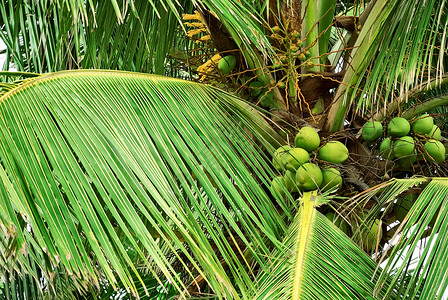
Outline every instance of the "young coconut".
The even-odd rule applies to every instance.
[[[368,234],[363,241],[363,245],[367,251],[368,252],[372,252],[376,247],[378,241],[381,240],[382,236],[382,228],[378,225],[380,225],[380,221],[381,220],[377,219],[375,221],[369,229]]]
[[[368,142],[372,142],[380,138],[383,132],[383,128],[382,124],[376,121],[370,121],[366,123],[365,123],[362,129],[362,139]]]
[[[430,133],[432,129],[434,124],[433,119],[432,117],[426,114],[424,114],[417,118],[415,122],[412,125],[412,130],[416,133],[423,135]]]
[[[285,165],[287,164],[286,157],[286,155],[291,148],[292,150],[292,147],[288,145],[286,145],[279,147],[273,154],[273,158],[272,162],[274,167],[278,170],[281,171],[285,169]]]
[[[262,83],[258,81],[254,81],[249,84],[250,91],[252,96],[255,97],[259,96],[263,91],[264,86],[263,83]]]
[[[324,146],[320,148],[319,153],[319,159],[327,162],[340,164],[346,161],[349,155],[348,149],[345,145],[338,141],[329,141],[329,142],[324,145]]]
[[[297,170],[296,177],[296,181],[297,185],[300,189],[304,191],[308,191],[316,189],[322,184],[323,178],[322,173],[320,169],[316,164],[310,163],[305,163]]]
[[[302,148],[310,152],[318,148],[320,144],[320,138],[317,132],[314,128],[310,127],[302,127],[297,134],[295,138],[295,146],[298,148]]]
[[[439,141],[432,139],[427,142],[426,142],[424,146],[425,148],[427,153],[424,153],[424,155],[427,160],[434,161],[438,164],[442,163],[445,160],[446,150],[443,144]]]
[[[379,148],[380,154],[383,158],[391,160],[394,159],[393,149],[392,144],[392,140],[388,137],[389,138],[385,138],[381,143]]]
[[[428,134],[428,136],[434,139],[439,140],[441,139],[441,132],[440,128],[436,125],[433,125],[432,129]]]
[[[286,192],[287,188],[285,184],[284,178],[281,176],[276,176],[271,182],[271,193],[272,193],[274,197],[284,198],[286,196]]]
[[[229,75],[236,66],[237,61],[235,56],[231,55],[229,55],[224,57],[219,61],[218,66],[218,68],[222,73],[225,76]]]
[[[289,150],[289,151],[285,156],[286,162],[286,166],[285,164],[286,169],[295,172],[300,166],[309,161],[310,157],[309,153],[305,150],[301,148],[293,148]]]
[[[296,174],[295,170],[294,172],[287,170],[285,173],[285,175],[283,177],[285,184],[287,190],[292,193],[293,192],[297,192],[298,190],[298,188],[296,182]]]
[[[258,100],[261,106],[270,108],[274,108],[276,104],[276,102],[274,98],[274,94],[271,90],[271,92],[261,94]]]
[[[414,140],[412,137],[408,136],[404,136],[394,142],[393,150],[394,156],[398,158],[410,155],[413,153],[415,146]]]
[[[340,173],[337,169],[333,168],[328,168],[330,169],[324,169],[322,170],[323,180],[321,186],[322,186],[321,190],[324,191],[332,190],[336,190],[340,189],[343,183],[343,181],[342,177]]]
[[[412,168],[413,163],[416,162],[417,158],[417,154],[415,148],[414,151],[410,154],[402,157],[397,160],[397,163],[400,168],[404,170],[411,170]]]

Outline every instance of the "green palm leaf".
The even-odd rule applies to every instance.
[[[387,296],[396,291],[412,299],[418,296],[422,299],[442,299],[448,286],[446,279],[448,267],[448,262],[445,255],[447,244],[448,221],[445,217],[448,211],[448,180],[444,178],[432,178],[424,187],[392,240],[395,245],[391,251],[384,271],[394,271],[396,275],[391,283],[387,288]],[[378,284],[379,288],[384,282],[384,274]],[[394,201],[390,197],[387,201]]]
[[[202,276],[218,297],[237,298],[240,287],[233,286],[231,277],[248,286],[253,286],[250,263],[264,265],[262,258],[286,231],[285,218],[276,207],[277,203],[286,210],[292,205],[280,198],[273,202],[262,188],[273,175],[260,150],[242,128],[246,128],[264,146],[274,150],[258,132],[260,119],[245,120],[240,114],[244,109],[235,98],[212,87],[179,80],[133,73],[105,71],[71,71],[52,74],[31,79],[0,97],[0,174],[2,179],[0,204],[2,226],[14,241],[16,246],[11,249],[17,256],[24,255],[32,240],[43,250],[43,255],[50,265],[60,268],[81,287],[88,282],[98,287],[101,273],[114,287],[119,282],[130,291],[135,291],[133,276],[139,278],[139,272],[127,252],[133,250],[156,279],[166,278],[180,291],[186,290],[195,277]],[[33,239],[23,234],[29,230]]]
[[[253,11],[252,1],[243,2],[226,0],[197,2],[188,0],[176,1],[167,0],[161,1],[142,0],[118,2],[114,0],[106,1],[91,0],[86,2],[73,0],[62,3],[51,0],[47,0],[31,3],[22,0],[16,1],[1,0],[0,5],[0,15],[3,21],[0,25],[0,37],[7,46],[7,58],[2,68],[7,69],[12,62],[18,70],[42,73],[73,69],[112,69],[180,76],[186,73],[180,74],[175,61],[167,56],[173,47],[184,52],[188,45],[181,17],[182,13],[192,13],[194,9],[207,9],[217,16],[238,43],[238,47],[248,49],[253,54],[255,48],[265,53],[273,50],[264,35],[260,14]]]
[[[388,248],[383,251],[382,261],[385,266],[383,272],[376,285],[376,289],[385,294],[385,299],[397,299],[397,297],[405,297],[411,299],[442,299],[448,286],[446,279],[448,264],[445,255],[447,244],[448,221],[445,217],[448,210],[447,202],[448,182],[447,178],[422,178],[395,179],[374,188],[360,196],[358,200],[366,200],[379,191],[381,191],[377,203],[369,212],[366,222],[381,213],[386,215],[399,195],[411,188],[418,187],[422,189],[403,221],[394,229],[395,233],[389,242]],[[394,274],[393,279],[390,280],[389,274]]]
[[[370,258],[346,235],[316,209],[320,205],[325,202],[324,198],[310,193],[305,193],[302,199],[299,211],[285,238],[281,249],[273,252],[269,258],[271,265],[267,268],[262,270],[257,278],[257,290],[253,299],[375,299],[374,292],[377,264]]]

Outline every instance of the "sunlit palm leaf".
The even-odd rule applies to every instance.
[[[186,41],[184,37],[177,32],[181,30],[178,13],[175,9],[166,11],[163,3],[159,2],[154,5],[149,1],[145,0],[133,1],[133,9],[128,8],[126,3],[116,4],[121,14],[117,18],[113,1],[92,1],[88,3],[76,1],[73,5],[58,4],[51,0],[47,0],[31,3],[24,1],[2,1],[0,3],[0,14],[4,22],[0,27],[0,37],[7,46],[7,53],[4,68],[8,68],[12,62],[16,69],[42,73],[68,69],[89,68],[117,69],[161,74],[165,74],[167,64],[173,64],[166,56],[172,45],[176,43],[178,48],[183,49]],[[188,13],[192,11],[194,5],[189,1],[183,1],[182,6],[176,5],[177,9]],[[83,18],[78,17],[85,14]]]
[[[444,216],[448,213],[448,180],[444,178],[412,178],[408,179],[395,179],[380,185],[362,196],[367,198],[382,190],[378,198],[378,202],[369,212],[368,220],[381,212],[384,207],[391,207],[400,194],[415,186],[421,186],[422,190],[403,221],[398,227],[394,236],[388,245],[393,249],[386,249],[383,253],[383,259],[388,259],[380,279],[377,283],[377,290],[386,293],[386,299],[395,299],[400,295],[408,299],[420,298],[418,299],[442,299],[448,286],[446,280],[448,265],[445,254],[445,250],[447,246],[448,219]],[[385,274],[394,274],[393,280],[389,283],[385,283],[386,278],[390,278]]]
[[[305,193],[301,201],[300,209],[283,242],[283,248],[272,253],[270,257],[271,265],[261,271],[257,279],[257,289],[255,299],[374,299],[374,281],[377,264],[370,258],[346,235],[316,209],[324,199],[314,194]]]
[[[19,249],[27,248],[27,239],[21,234],[27,227],[51,264],[62,267],[69,277],[99,286],[99,271],[113,284],[119,281],[128,289],[133,289],[132,274],[139,275],[127,252],[131,247],[157,279],[163,274],[179,290],[183,290],[200,274],[219,297],[238,298],[237,288],[231,284],[230,276],[249,286],[253,285],[249,263],[242,257],[251,257],[250,262],[263,265],[263,256],[269,254],[269,245],[275,245],[285,230],[285,219],[263,189],[271,174],[265,173],[269,168],[253,140],[240,128],[244,127],[262,143],[269,147],[250,120],[245,122],[236,112],[243,110],[233,97],[211,87],[173,79],[139,74],[103,71],[58,72],[30,80],[0,98],[0,151],[2,180],[9,184],[1,186],[1,206],[10,206],[2,218],[3,228],[17,228],[12,238],[17,239],[16,254],[20,255]],[[284,208],[291,207],[278,198],[279,205]],[[166,249],[172,253],[170,260],[166,255]],[[223,106],[230,108],[230,112],[224,112]]]
[[[402,117],[409,119],[422,113],[425,112],[433,113],[443,115],[443,109],[448,103],[448,73],[440,78],[434,78],[423,83],[403,94],[392,102],[384,109],[377,112],[373,117],[377,120],[382,120],[386,117],[394,113],[400,107],[402,111]]]
[[[389,1],[379,0],[370,2],[369,6],[360,17],[362,28],[356,37],[355,48],[351,53],[352,59],[343,80],[346,84],[341,85],[336,92],[337,105],[333,105],[330,112],[331,130],[339,130],[343,125],[346,112],[351,103],[355,102],[359,109],[365,110],[368,103],[377,111],[387,105],[390,100],[435,76],[441,77],[444,73],[446,68],[446,32],[448,24],[448,16],[445,8],[448,3],[444,0],[435,0],[423,3],[417,0],[405,1]]]
[[[386,284],[388,297],[393,292],[397,291],[408,298],[413,299],[420,293],[420,299],[443,299],[448,286],[446,279],[448,267],[445,250],[448,245],[448,220],[445,216],[448,212],[448,180],[444,178],[433,178],[422,191],[407,215],[393,241],[397,243],[388,255],[390,256],[385,269],[390,271],[394,270],[397,274],[389,287]],[[378,287],[382,287],[383,281],[379,281]],[[394,201],[391,197],[388,201]],[[407,276],[409,272],[412,276]]]
[[[173,44],[178,49],[184,50],[188,42],[181,24],[181,13],[192,13],[195,4],[197,10],[201,7],[211,10],[228,29],[230,33],[238,42],[239,47],[249,49],[256,48],[263,52],[270,51],[270,45],[264,36],[260,15],[252,10],[251,2],[230,1],[226,0],[197,2],[188,0],[176,1],[167,0],[161,1],[142,0],[118,2],[114,0],[106,1],[91,0],[86,2],[80,1],[69,1],[62,3],[52,0],[47,0],[30,3],[26,1],[11,1],[1,0],[0,5],[0,12],[3,22],[0,26],[0,38],[7,44],[7,58],[4,65],[6,70],[11,62],[19,70],[42,73],[69,69],[90,68],[115,69],[161,74],[173,73],[173,61],[167,57]],[[176,76],[180,76],[178,68]]]

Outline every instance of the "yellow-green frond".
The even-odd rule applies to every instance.
[[[2,253],[13,253],[2,260],[2,274],[26,263],[27,254],[38,248],[40,252],[34,260],[35,264],[44,263],[47,270],[62,272],[83,292],[88,284],[98,287],[105,277],[112,286],[119,285],[136,294],[136,282],[143,280],[133,257],[162,284],[166,279],[180,292],[187,295],[191,283],[200,276],[219,298],[239,298],[239,287],[232,284],[234,278],[248,286],[253,285],[252,264],[264,265],[263,257],[269,254],[270,245],[275,245],[286,230],[286,219],[276,207],[290,207],[283,199],[275,200],[263,190],[272,176],[268,161],[259,145],[274,149],[262,136],[275,138],[272,131],[259,134],[262,118],[247,118],[239,100],[210,86],[164,77],[124,72],[91,70],[61,72],[30,79],[0,97],[0,222],[4,237],[8,236],[10,242],[2,245]],[[50,286],[55,274],[44,274]]]
[[[273,252],[269,257],[270,265],[266,268],[261,270],[257,278],[255,295],[252,299],[372,299],[376,299],[374,292],[377,264],[369,257],[344,233],[316,209],[320,196],[306,192],[301,200],[300,209],[285,238],[281,249]]]

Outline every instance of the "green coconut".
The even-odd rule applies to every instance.
[[[319,153],[319,159],[325,161],[333,163],[342,163],[346,161],[349,155],[348,149],[345,145],[338,141],[329,141],[329,142],[324,145],[324,146],[320,148]]]
[[[250,91],[252,96],[255,97],[259,96],[263,91],[264,85],[264,84],[258,81],[252,81],[249,85]]]
[[[323,180],[321,185],[322,187],[322,191],[335,190],[339,190],[342,185],[343,182],[342,177],[340,173],[337,169],[333,168],[328,168],[330,169],[323,169],[322,172]]]
[[[392,140],[388,137],[389,138],[385,138],[381,143],[379,148],[380,154],[383,158],[392,160],[394,157],[392,145]]]
[[[412,168],[413,163],[416,162],[417,158],[417,154],[415,150],[411,153],[412,154],[399,158],[397,161],[398,166],[402,169],[405,170],[411,170]]]
[[[287,162],[285,166],[287,170],[289,170],[295,172],[300,166],[309,161],[310,157],[309,153],[305,150],[301,148],[293,148],[289,150],[289,151],[285,156]]]
[[[297,134],[295,138],[295,146],[298,148],[302,148],[310,152],[318,148],[320,144],[320,138],[317,132],[314,128],[310,127],[302,127]]]
[[[286,159],[286,155],[291,148],[292,150],[292,147],[288,145],[284,145],[277,149],[273,154],[273,158],[272,163],[273,161],[273,165],[278,171],[284,170],[287,163]]]
[[[371,252],[375,249],[377,242],[377,241],[381,240],[382,236],[382,229],[379,225],[381,220],[377,219],[375,221],[369,229],[367,236],[363,240],[363,245],[367,251],[367,252]]]
[[[347,235],[348,233],[348,223],[341,218],[342,217],[336,216],[337,215],[333,212],[328,212],[325,216],[340,229]]]
[[[296,183],[300,190],[307,191],[313,190],[318,188],[322,184],[323,178],[322,173],[320,169],[316,164],[310,163],[305,163],[297,170],[296,177]]]
[[[440,140],[441,138],[441,132],[440,128],[436,125],[433,125],[432,129],[428,134],[428,136],[434,139]]]
[[[286,192],[287,188],[285,184],[284,178],[281,176],[277,176],[279,177],[275,177],[271,182],[271,194],[272,192],[273,196],[283,198],[286,196]]]
[[[426,142],[424,146],[426,150],[427,153],[424,154],[425,158],[432,161],[432,160],[439,164],[445,160],[446,150],[443,144],[439,141],[432,139],[427,142]]]
[[[231,55],[229,55],[220,59],[219,63],[218,64],[218,68],[222,73],[225,76],[229,75],[231,72],[236,66],[237,61],[235,56]]]
[[[430,133],[432,129],[434,124],[433,119],[432,117],[426,114],[424,114],[419,117],[412,125],[412,130],[416,133],[423,135]]]
[[[393,151],[395,157],[399,158],[410,155],[412,154],[415,148],[415,144],[413,138],[409,136],[404,136],[394,142]]]
[[[284,176],[283,177],[285,183],[286,189],[290,192],[294,192],[298,191],[298,188],[296,182],[296,174],[295,170],[294,172],[287,170],[289,171],[286,171]]]
[[[410,126],[409,122],[405,119],[400,117],[396,117],[391,120],[388,125],[387,130],[388,134],[394,137],[402,137],[406,135],[410,132]]]
[[[366,123],[365,123],[362,129],[362,137],[364,141],[370,142],[374,141],[381,137],[381,136],[383,132],[383,127],[381,123],[376,121],[370,121]]]
[[[398,221],[402,222],[408,213],[414,202],[414,195],[412,194],[407,194],[402,197],[398,198],[398,199],[394,206],[394,213]]]

